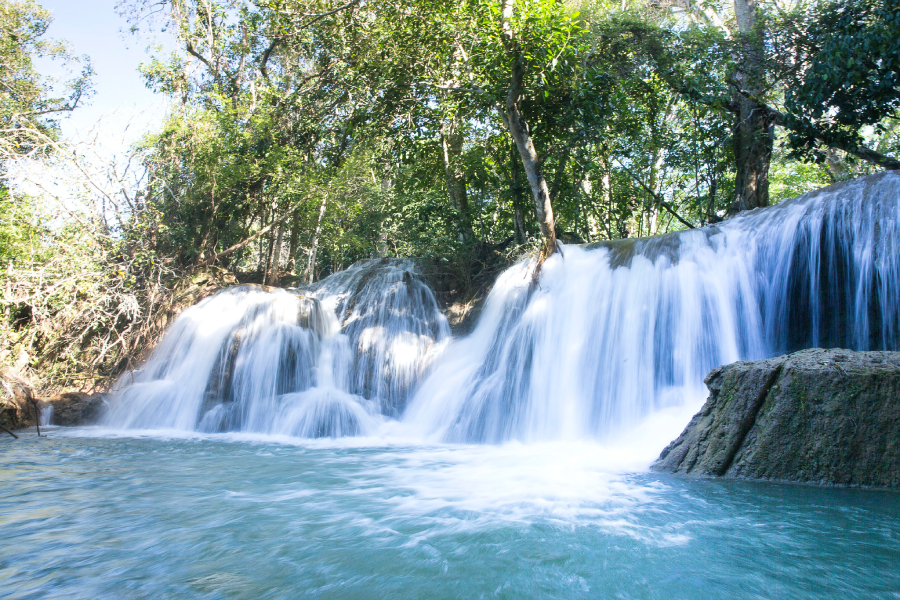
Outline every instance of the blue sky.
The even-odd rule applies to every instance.
[[[76,55],[90,55],[96,74],[93,80],[95,93],[87,105],[76,111],[62,123],[64,134],[71,135],[77,130],[85,133],[104,117],[104,133],[111,138],[121,137],[127,125],[132,122],[127,136],[133,140],[142,132],[159,122],[165,111],[165,100],[146,88],[138,71],[138,64],[149,59],[144,49],[151,40],[137,37],[127,32],[128,24],[115,10],[116,0],[38,0],[40,5],[53,12],[54,20],[48,32],[49,37],[68,41]],[[47,74],[59,73],[59,68],[41,61],[37,67]]]

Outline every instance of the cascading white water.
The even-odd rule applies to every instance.
[[[416,274],[416,264],[407,260],[362,260],[348,270],[337,273],[309,287],[309,293],[320,299],[327,312],[336,315],[349,345],[351,360],[340,363],[347,368],[342,374],[345,388],[357,394],[378,400],[380,413],[395,417],[399,416],[405,407],[407,397],[417,382],[425,366],[442,348],[442,342],[450,338],[449,324],[437,305],[432,291]]]
[[[531,264],[521,263],[504,273],[495,286],[473,335],[452,343],[412,400],[404,419],[421,434],[446,441],[497,442],[512,439],[526,441],[589,438],[602,439],[627,431],[657,409],[702,401],[706,394],[701,380],[714,367],[737,360],[763,358],[810,346],[843,347],[854,349],[899,349],[900,341],[900,174],[886,173],[821,190],[770,208],[751,212],[712,227],[647,239],[598,244],[586,247],[566,246],[543,264],[538,286],[531,286]]]
[[[123,379],[105,423],[111,426],[216,431],[243,431],[311,437],[373,434],[387,418],[400,418],[410,435],[445,441],[483,442],[591,439],[607,439],[630,431],[643,420],[667,408],[695,407],[706,397],[702,379],[713,367],[741,359],[758,359],[812,346],[900,350],[900,174],[885,173],[834,186],[772,207],[747,213],[716,226],[657,237],[564,248],[544,263],[537,286],[532,284],[532,264],[525,260],[499,277],[473,334],[448,344],[450,328],[412,262],[395,259],[365,260],[302,291],[266,290],[248,285],[223,292],[183,312],[142,371]],[[418,381],[431,362],[430,374]]]
[[[407,395],[436,349],[449,335],[449,327],[428,287],[421,281],[411,261],[385,259],[364,261],[303,291],[241,286],[225,290],[182,312],[142,370],[121,378],[104,423],[114,427],[151,429],[168,428],[192,431],[237,431],[310,437],[371,434],[386,415],[397,415],[404,408]]]

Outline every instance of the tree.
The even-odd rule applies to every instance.
[[[678,8],[688,21],[668,29],[675,51],[656,45],[647,48],[659,65],[660,76],[690,103],[732,113],[735,180],[735,199],[729,210],[730,214],[768,204],[769,167],[772,157],[776,126],[786,128],[795,157],[805,156],[824,162],[827,149],[839,150],[885,168],[900,168],[900,162],[863,145],[860,131],[866,124],[884,128],[884,120],[896,116],[897,72],[896,0],[868,0],[850,3],[828,0],[794,4],[789,11],[777,3],[773,8],[753,0],[732,0],[734,22],[720,16],[728,6],[713,2],[697,3],[690,0],[674,0],[667,4]]]
[[[0,0],[0,161],[5,161],[23,154],[47,149],[48,141],[54,139],[58,132],[56,118],[62,114],[70,112],[80,105],[90,89],[91,64],[87,57],[75,58],[65,44],[44,38],[51,21],[51,14],[32,0]],[[57,89],[54,81],[39,74],[34,67],[34,58],[49,58],[65,62],[82,63],[81,73]]]
[[[312,28],[305,18],[282,10],[279,4],[173,0],[136,2],[128,10],[137,29],[147,14],[164,14],[166,26],[176,32],[179,47],[168,57],[155,57],[143,70],[149,84],[177,98],[182,104],[169,118],[166,129],[146,142],[155,149],[148,158],[158,172],[165,173],[152,193],[158,206],[177,215],[169,244],[186,249],[181,259],[198,264],[221,261],[237,265],[251,252],[265,283],[277,283],[282,262],[296,266],[302,227],[315,239],[308,252],[314,257],[322,195],[316,192],[329,170],[338,169],[352,147],[351,129],[355,103],[338,80],[339,70],[333,52],[341,52],[341,41],[321,36],[320,28]]]
[[[878,153],[864,145],[861,130],[863,126],[873,126],[882,132],[888,131],[888,121],[897,122],[900,105],[900,36],[896,35],[900,27],[900,2],[896,0],[859,0],[851,3],[830,1],[817,2],[812,9],[804,32],[796,34],[797,46],[808,59],[798,71],[786,91],[784,124],[790,131],[789,138],[791,146],[799,156],[808,156],[818,162],[826,161],[828,148],[837,148],[887,169],[900,169],[900,160]]]
[[[734,11],[738,34],[736,69],[730,79],[736,88],[731,105],[735,120],[733,137],[736,174],[735,189],[735,200],[728,212],[733,213],[769,205],[769,170],[775,138],[773,117],[758,104],[758,99],[763,98],[767,87],[764,40],[765,33],[761,15],[758,9],[756,0],[734,0]]]

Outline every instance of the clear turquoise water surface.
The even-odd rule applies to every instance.
[[[828,598],[900,598],[900,493],[765,483],[701,480],[624,472],[607,450],[590,444],[475,446],[423,446],[360,441],[307,442],[226,436],[180,437],[161,434],[125,437],[92,429],[50,429],[48,438],[0,439],[0,596],[7,598]]]

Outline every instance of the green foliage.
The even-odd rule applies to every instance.
[[[160,331],[156,318],[172,303],[167,286],[173,285],[172,270],[153,252],[125,239],[114,239],[104,235],[100,228],[91,227],[92,217],[85,213],[49,228],[50,216],[41,205],[26,197],[12,197],[4,191],[0,209],[0,250],[3,262],[0,279],[3,295],[0,319],[0,363],[14,368],[44,390],[66,388],[91,389],[98,382],[119,374],[142,345],[153,342]]]
[[[810,192],[833,183],[839,179],[849,178],[850,173],[830,172],[825,165],[793,160],[789,156],[789,148],[787,144],[786,135],[782,135],[780,141],[782,142],[775,152],[770,170],[770,188],[771,200],[773,204]]]
[[[278,255],[285,277],[307,277],[307,258],[315,257],[314,276],[323,276],[364,257],[382,255],[443,257],[462,265],[477,247],[523,242],[537,231],[526,178],[501,117],[508,98],[514,65],[522,60],[518,106],[528,126],[551,191],[560,235],[570,241],[650,234],[684,227],[660,202],[700,225],[714,218],[727,205],[731,191],[728,122],[714,108],[691,103],[689,93],[673,96],[665,78],[694,71],[698,85],[726,67],[708,65],[729,55],[722,36],[697,28],[681,36],[643,11],[598,2],[520,1],[505,22],[498,0],[470,0],[458,3],[376,1],[335,7],[334,3],[285,0],[251,4],[191,2],[170,4],[168,29],[176,32],[183,50],[143,66],[148,83],[182,103],[159,133],[146,140],[147,163],[154,174],[148,189],[146,214],[159,216],[151,229],[159,251],[186,266],[214,259],[231,268],[257,271],[261,279],[272,281],[270,262]],[[267,233],[226,256],[223,252],[262,231]],[[449,183],[462,188],[464,197],[452,197]]]
[[[51,14],[32,0],[0,0],[0,161],[45,148],[57,133],[57,124],[52,117],[74,109],[89,90],[89,81],[92,71],[89,59],[73,57],[65,44],[44,38],[51,21]],[[40,75],[34,68],[34,58],[51,58],[64,63],[82,63],[81,73],[59,87],[59,83]]]
[[[17,197],[4,188],[0,188],[0,266],[5,266],[12,261],[20,260],[26,256],[29,261],[42,260],[46,257],[40,254],[35,255],[35,249],[39,252],[43,250],[41,242],[46,230],[38,219],[31,199],[24,197]]]
[[[880,131],[885,131],[887,118],[896,119],[900,101],[900,4],[897,0],[857,0],[850,2],[824,0],[816,3],[800,40],[800,50],[809,58],[800,82],[786,91],[787,125],[791,130],[789,142],[798,155],[806,154],[820,162],[825,160],[824,148],[830,146],[856,148],[863,144],[862,126],[871,125]]]

